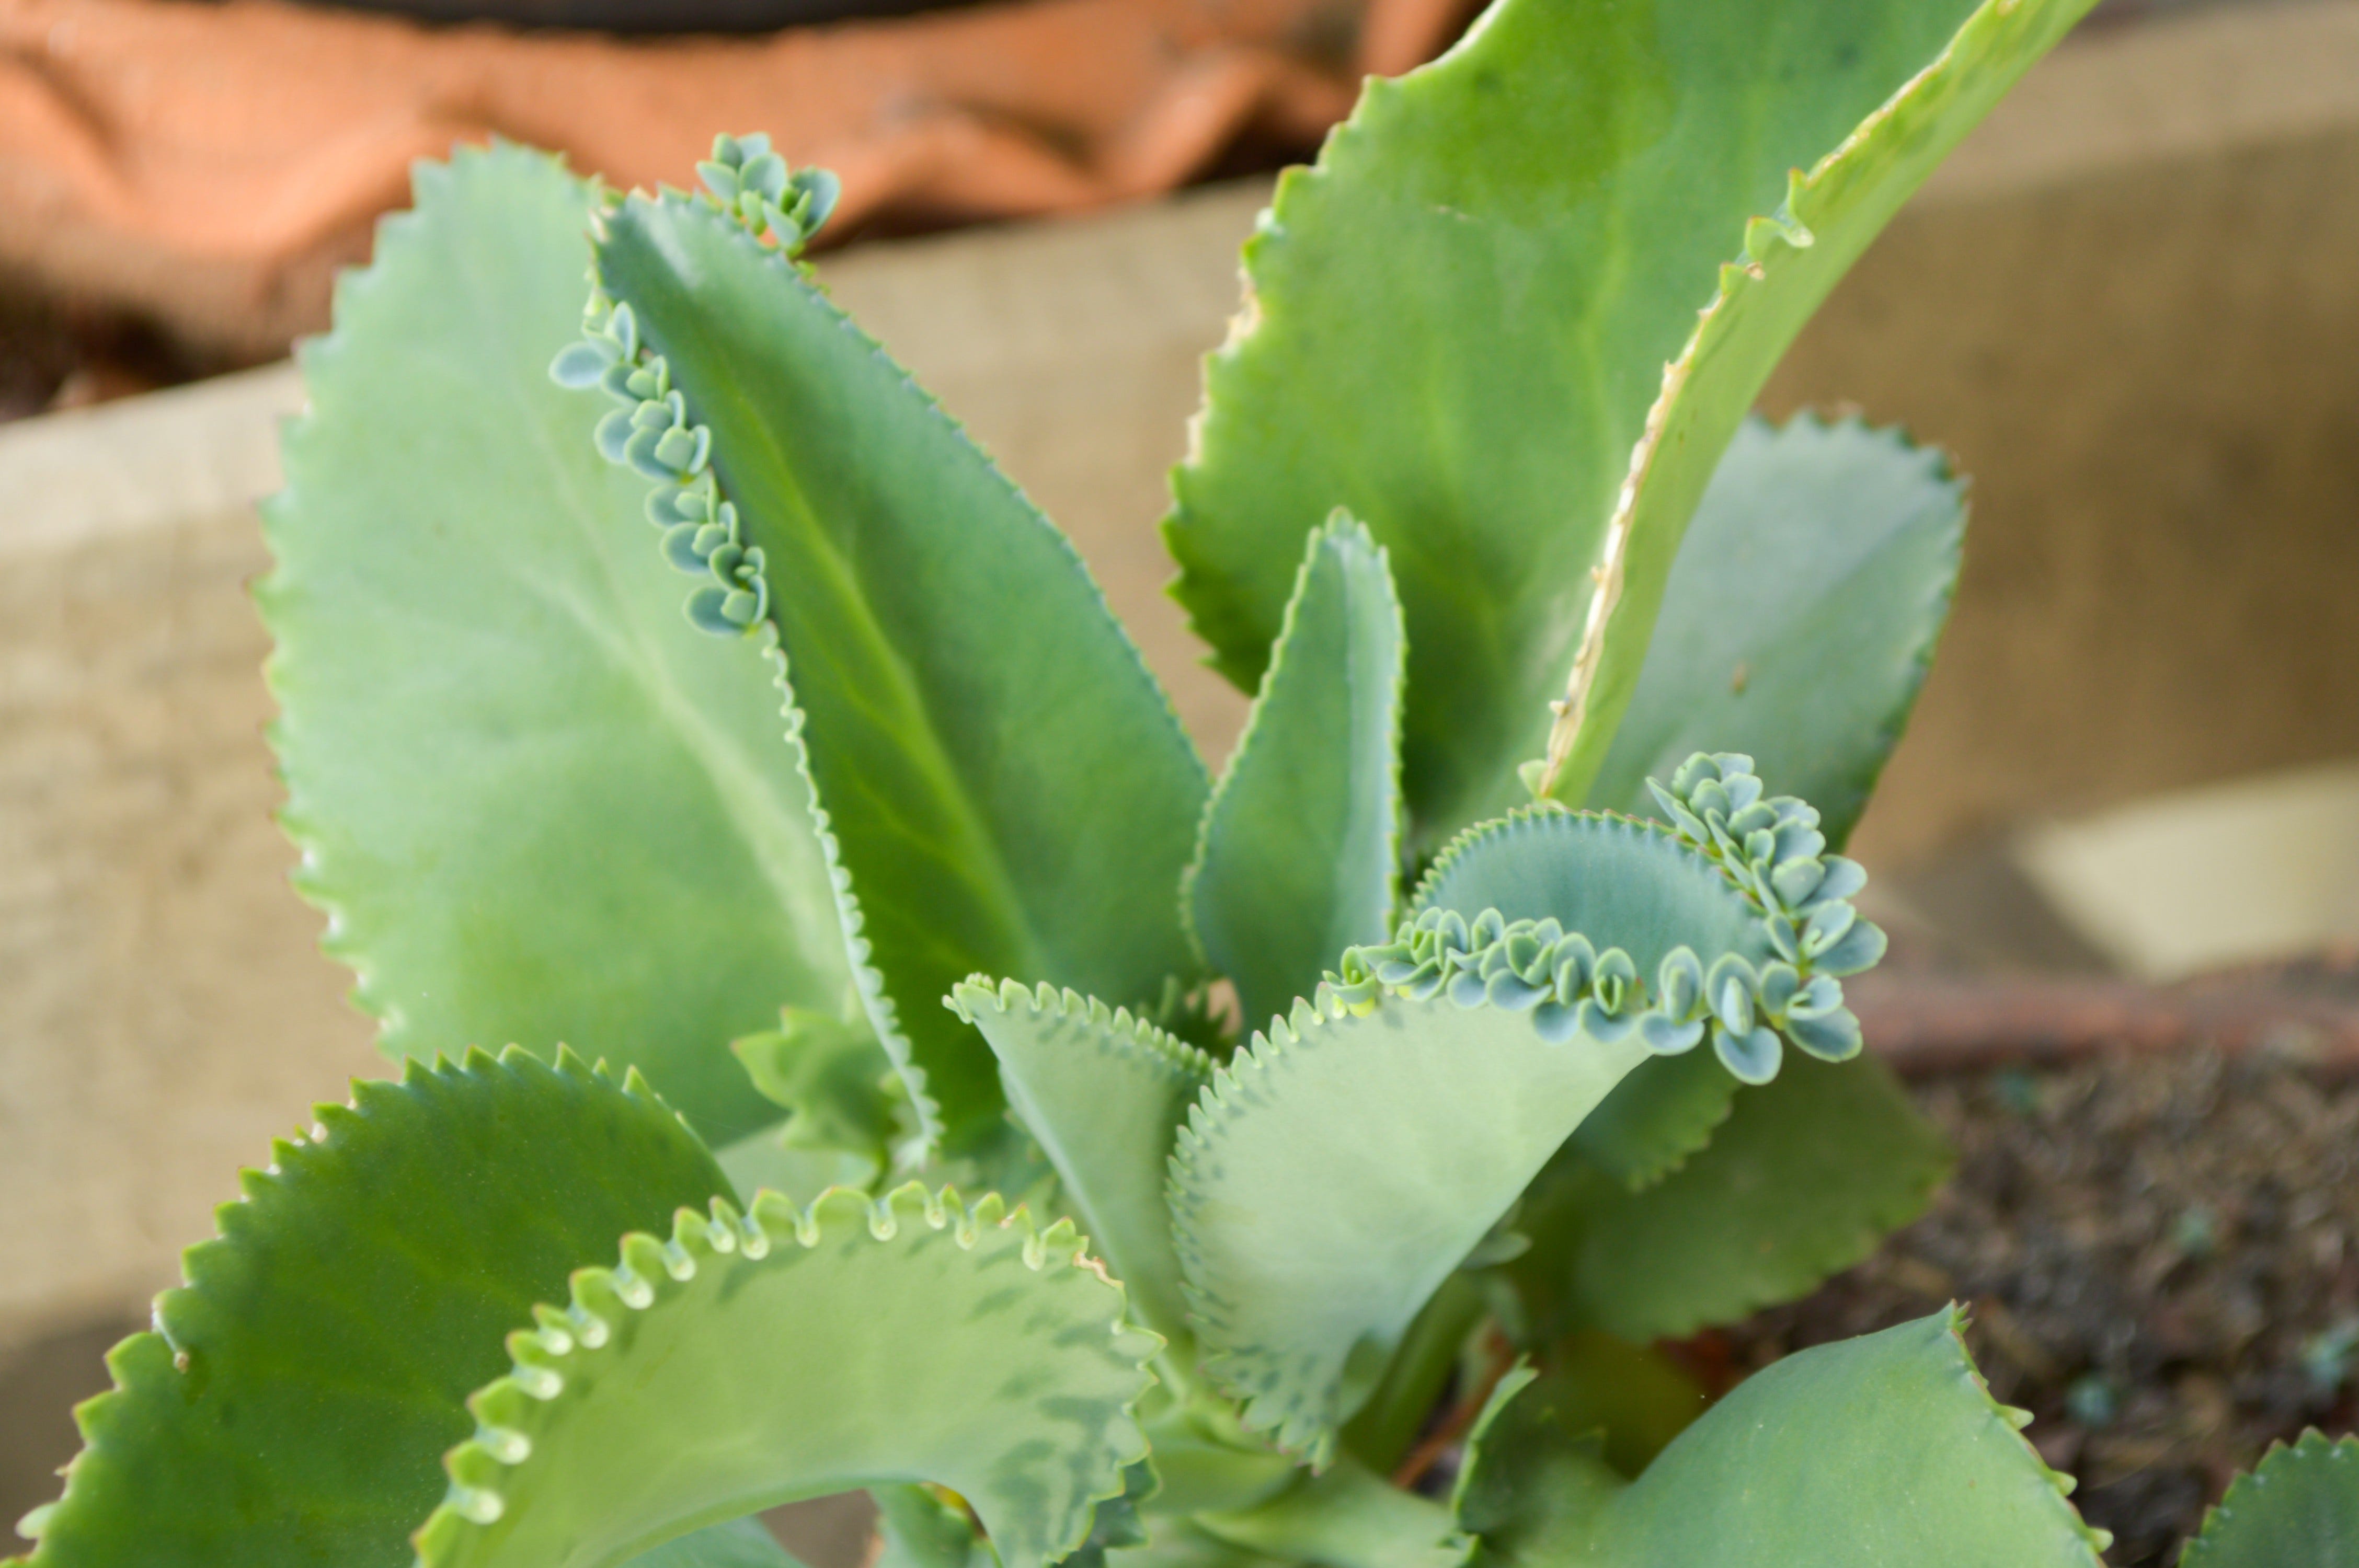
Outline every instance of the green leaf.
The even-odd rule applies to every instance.
[[[1139,1318],[1173,1342],[1184,1365],[1190,1342],[1165,1185],[1169,1157],[1185,1109],[1212,1074],[1208,1056],[1128,1013],[1073,992],[977,979],[961,984],[952,994],[953,1006],[981,1031],[998,1058],[1009,1102],[1048,1154],[1090,1234],[1127,1288]]]
[[[1074,1551],[1090,1533],[1094,1503],[1125,1494],[1125,1470],[1147,1452],[1131,1408],[1153,1380],[1142,1365],[1161,1342],[1125,1324],[1122,1293],[1086,1256],[1070,1222],[1041,1232],[992,1195],[970,1209],[951,1190],[929,1195],[912,1184],[880,1201],[838,1188],[800,1211],[773,1192],[756,1196],[749,1217],[681,1215],[668,1243],[644,1234],[625,1238],[620,1267],[577,1271],[569,1305],[548,1320],[569,1329],[511,1336],[515,1369],[469,1400],[479,1430],[447,1457],[451,1491],[417,1536],[421,1568],[504,1563],[579,1568],[612,1563],[702,1525],[783,1502],[914,1477],[949,1486],[972,1504],[1006,1568],[1038,1568]]]
[[[731,1046],[762,1096],[791,1113],[777,1141],[782,1149],[817,1152],[840,1152],[854,1155],[881,1171],[890,1163],[894,1130],[893,1101],[885,1086],[893,1067],[864,1017],[853,1021],[810,1010],[790,1008],[782,1011],[779,1029],[734,1040]]]
[[[1821,830],[1836,849],[1845,842],[1912,708],[1950,606],[1964,530],[1964,490],[1939,450],[1913,448],[1899,432],[1802,416],[1777,429],[1752,418],[1740,427],[1680,546],[1635,696],[1587,799],[1593,805],[1652,815],[1644,778],[1667,773],[1690,753],[1708,746],[1748,752],[1768,785],[1807,798],[1822,811]]]
[[[1778,358],[1850,265],[1950,151],[2095,2],[2092,0],[1984,0],[1935,59],[1926,59],[1886,101],[1806,172],[1796,167],[1774,216],[1754,216],[1743,225],[1743,254],[1719,270],[1718,289],[1663,376],[1603,535],[1599,594],[1590,611],[1533,793],[1567,800],[1586,799],[1637,685],[1662,597],[1684,534],[1719,461]],[[1896,17],[1916,7],[1887,6]]]
[[[1331,1468],[1254,1509],[1232,1513],[1201,1513],[1190,1521],[1198,1529],[1228,1543],[1278,1559],[1318,1563],[1330,1568],[1457,1568],[1468,1556],[1473,1541],[1458,1532],[1451,1510],[1436,1502],[1396,1487],[1347,1457]]]
[[[1521,1363],[1499,1381],[1470,1432],[1451,1504],[1461,1528],[1475,1537],[1474,1568],[1549,1568],[1567,1560],[1567,1549],[1587,1531],[1624,1484],[1603,1456],[1603,1438],[1583,1407],[1564,1398],[1560,1386]]]
[[[973,971],[1064,983],[1122,1003],[1153,1001],[1168,977],[1195,972],[1172,892],[1190,857],[1209,784],[1169,707],[1070,546],[897,366],[835,309],[799,269],[704,199],[635,197],[603,215],[598,276],[618,304],[600,330],[679,400],[645,404],[682,444],[681,478],[656,492],[656,509],[728,518],[735,536],[696,567],[707,580],[690,603],[774,626],[790,672],[794,725],[826,827],[864,995],[879,1035],[929,1114],[961,1133],[995,1126],[1003,1104],[989,1053],[938,1001]],[[582,408],[574,439],[589,444],[589,409]],[[718,492],[699,472],[708,453]]]
[[[1260,691],[1231,762],[1210,800],[1182,897],[1212,966],[1234,982],[1246,1024],[1258,1027],[1314,990],[1322,973],[1348,946],[1381,942],[1390,929],[1399,890],[1399,722],[1405,650],[1400,613],[1385,556],[1363,527],[1340,514],[1313,533]]]
[[[1662,1180],[1709,1142],[1714,1130],[1728,1118],[1740,1082],[1711,1054],[1692,1052],[1648,1062],[1626,1077],[1572,1134],[1568,1146],[1590,1164],[1635,1192]]]
[[[1620,1476],[1635,1476],[1708,1408],[1707,1396],[1694,1379],[1651,1347],[1593,1330],[1576,1331],[1547,1347],[1541,1385],[1526,1397],[1535,1408],[1552,1408],[1558,1426],[1567,1433],[1600,1434],[1594,1455]]]
[[[743,1519],[712,1526],[678,1539],[628,1562],[625,1568],[803,1568],[799,1562],[779,1545],[757,1519]]]
[[[1937,1130],[1918,1113],[1884,1065],[1871,1058],[1837,1065],[1804,1058],[1789,1061],[1773,1084],[1742,1093],[1710,1144],[1661,1183],[1636,1194],[1572,1157],[1558,1161],[1538,1186],[1520,1223],[1536,1244],[1507,1267],[1533,1306],[1537,1331],[1567,1317],[1636,1341],[1680,1336],[1805,1294],[1828,1277],[1866,1257],[1886,1235],[1919,1215],[1950,1169],[1951,1156]]]
[[[1208,1373],[1245,1403],[1245,1425],[1322,1465],[1332,1452],[1335,1429],[1367,1397],[1417,1311],[1513,1201],[1575,1124],[1647,1054],[1634,1037],[1608,1045],[1578,1035],[1550,1043],[1526,1011],[1385,994],[1356,1014],[1326,988],[1221,1069],[1172,1152],[1170,1195],[1179,1249]]]
[[[108,1357],[116,1387],[77,1410],[85,1444],[29,1561],[38,1568],[236,1563],[241,1568],[408,1568],[408,1534],[444,1493],[440,1457],[474,1427],[461,1401],[507,1364],[501,1335],[532,1320],[534,1304],[561,1292],[570,1269],[610,1251],[623,1231],[664,1224],[679,1205],[701,1205],[728,1186],[701,1144],[638,1081],[618,1086],[564,1053],[554,1068],[514,1048],[497,1060],[472,1052],[463,1065],[409,1064],[400,1083],[356,1082],[350,1106],[321,1106],[308,1141],[275,1143],[270,1169],[243,1175],[244,1200],[218,1211],[222,1235],[185,1255],[186,1285],[158,1298],[156,1332],[132,1336]]]
[[[2359,1560],[2359,1437],[2333,1441],[2311,1428],[2291,1445],[2275,1444],[2252,1472],[2234,1479],[2221,1502],[2206,1513],[2201,1531],[2186,1547],[2180,1568],[2343,1568]]]
[[[1759,1085],[1776,1076],[1787,1042],[1829,1061],[1855,1056],[1863,1042],[1839,981],[1880,961],[1886,939],[1848,902],[1866,882],[1856,863],[1825,855],[1816,810],[1794,796],[1766,796],[1746,756],[1691,756],[1666,786],[1648,781],[1672,827],[1604,814],[1531,809],[1464,833],[1436,861],[1412,902],[1420,925],[1446,911],[1453,920],[1488,910],[1495,919],[1540,927],[1501,952],[1511,977],[1496,962],[1475,977],[1438,971],[1440,953],[1392,947],[1367,954],[1391,981],[1406,983],[1412,965],[1430,980],[1536,1003],[1542,1023],[1565,1020],[1572,991],[1612,974],[1612,993],[1629,997],[1629,1022],[1658,1054],[1680,1055],[1710,1038],[1717,1060],[1740,1081]],[[1598,1138],[1625,1178],[1668,1170],[1710,1130],[1717,1090],[1708,1078],[1636,1090]],[[1529,948],[1556,943],[1560,933],[1571,943],[1556,957],[1578,982],[1557,998],[1536,993],[1549,982]]]
[[[1249,689],[1276,634],[1303,535],[1338,504],[1363,519],[1391,553],[1404,599],[1410,652],[1404,766],[1418,841],[1428,845],[1520,799],[1514,766],[1539,750],[1593,597],[1590,569],[1608,560],[1608,524],[1658,389],[1753,215],[1777,210],[1794,168],[1810,166],[1936,58],[1972,3],[1829,6],[1813,0],[1502,0],[1448,56],[1397,81],[1374,81],[1312,169],[1289,172],[1245,254],[1249,298],[1231,342],[1208,361],[1206,406],[1166,534],[1184,573],[1176,591],[1226,675]],[[2037,51],[1968,71],[1977,105]],[[1933,127],[1931,157],[1952,140],[1947,116]],[[2043,28],[2058,5],[2022,6]],[[1591,728],[1610,734],[1620,698]],[[1709,473],[1719,445],[1689,458]],[[1827,241],[1849,260],[1850,228]]]
[[[879,1553],[875,1568],[995,1568],[988,1548],[967,1514],[927,1486],[905,1484],[871,1488],[871,1498],[876,1502]]]
[[[1600,1463],[1580,1464],[1580,1434],[1551,1427],[1545,1411],[1515,1412],[1531,1392],[1502,1387],[1470,1444],[1472,1466],[1461,1487],[1462,1522],[1484,1532],[1484,1557],[1549,1568],[1649,1568],[1656,1564],[1712,1563],[1733,1568],[1872,1568],[1939,1563],[1944,1568],[2096,1568],[2107,1538],[2085,1527],[2063,1497],[2071,1482],[2049,1471],[2016,1431],[2028,1417],[1993,1401],[1961,1340],[1962,1314],[1953,1309],[1880,1333],[1799,1353],[1750,1378],[1673,1442],[1635,1483],[1618,1488]]]
[[[549,157],[506,146],[417,168],[417,211],[384,224],[374,265],[342,280],[335,332],[302,351],[310,407],[285,433],[286,491],[265,509],[276,566],[256,594],[277,646],[267,673],[282,715],[271,731],[290,798],[281,819],[304,853],[297,885],[330,914],[327,950],[358,972],[357,1002],[381,1021],[386,1052],[418,1056],[518,1042],[547,1055],[558,1043],[636,1065],[717,1140],[760,1124],[764,1108],[724,1048],[789,1004],[832,1006],[848,984],[837,917],[767,670],[755,650],[700,637],[679,622],[678,591],[650,565],[641,484],[612,473],[581,438],[582,403],[549,383],[549,356],[577,338],[589,191]]]

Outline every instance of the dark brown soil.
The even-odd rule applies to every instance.
[[[2224,1055],[2203,1049],[2120,1054],[2059,1065],[1959,1071],[1919,1081],[1916,1097],[1960,1150],[1959,1171],[1925,1217],[1806,1301],[1764,1314],[1727,1336],[1736,1364],[1755,1368],[1797,1348],[1886,1327],[1957,1299],[1973,1303],[1972,1346],[1996,1397],[2035,1414],[2027,1434],[2051,1465],[2081,1478],[2075,1499],[2091,1523],[2114,1531],[2117,1568],[2169,1563],[2232,1475],[2307,1424],[2345,1433],[2359,1420],[2359,1078],[2320,1072],[2290,1049]]]

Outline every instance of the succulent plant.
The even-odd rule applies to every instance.
[[[868,1488],[893,1567],[1449,1568],[1460,1563],[2092,1563],[2102,1544],[1974,1374],[1955,1312],[1786,1359],[1712,1403],[1666,1342],[1806,1292],[1921,1207],[1948,1156],[1872,1056],[1842,986],[1883,954],[1843,846],[1918,691],[1957,569],[1962,490],[1938,455],[1854,420],[1767,426],[1744,414],[1783,347],[1886,217],[2088,0],[1614,5],[1502,0],[1443,60],[1369,92],[1313,169],[1290,172],[1246,254],[1250,296],[1174,491],[1178,592],[1223,670],[1256,693],[1245,737],[1215,783],[1069,544],[825,294],[799,254],[836,188],[752,135],[721,137],[694,192],[619,195],[505,145],[429,167],[304,359],[312,406],[289,428],[263,604],[299,881],[403,1068],[276,1146],[89,1405],[63,1498],[26,1521],[33,1564],[756,1565],[788,1561],[748,1514],[792,1499]]]

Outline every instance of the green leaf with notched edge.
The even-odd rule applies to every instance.
[[[1147,1002],[1195,968],[1172,893],[1190,856],[1209,784],[1170,708],[1071,546],[898,367],[831,305],[796,265],[701,197],[632,198],[603,216],[597,270],[616,308],[603,330],[672,391],[644,406],[670,427],[683,480],[709,469],[736,523],[735,541],[693,565],[707,581],[692,602],[776,626],[815,800],[822,806],[860,979],[879,1037],[950,1130],[989,1128],[1003,1107],[989,1052],[938,1001],[973,971],[1062,983],[1124,1003]],[[591,444],[592,406],[578,402],[575,441]]]
[[[1704,1146],[1729,1114],[1740,1083],[1712,1054],[1697,1051],[1648,1062],[1629,1076],[1573,1133],[1568,1145],[1592,1165],[1635,1192],[1660,1181]]]
[[[1807,173],[1795,168],[1772,216],[1753,216],[1744,223],[1742,254],[1718,270],[1718,288],[1661,380],[1603,533],[1597,602],[1590,607],[1544,758],[1533,771],[1534,794],[1571,801],[1587,798],[1641,676],[1658,609],[1686,529],[1725,450],[1779,357],[1850,265],[1949,152],[2093,5],[2095,0],[1983,0],[1937,55],[1926,50],[1886,101],[1839,142],[1822,141]],[[1877,6],[1887,18],[1920,11],[1913,5]],[[1833,27],[1848,7],[1819,6]],[[1921,9],[1954,18],[1954,4]],[[1821,84],[1804,78],[1796,88],[1814,93]],[[1767,200],[1749,211],[1771,212]]]
[[[1153,1380],[1143,1366],[1161,1342],[1125,1323],[1122,1292],[1085,1254],[1070,1222],[1038,1233],[1023,1210],[1006,1216],[995,1195],[969,1208],[952,1190],[929,1195],[913,1184],[881,1200],[837,1188],[801,1211],[772,1192],[757,1195],[746,1217],[725,1206],[679,1215],[669,1240],[625,1237],[618,1268],[581,1270],[551,1327],[510,1336],[515,1369],[469,1400],[479,1431],[449,1455],[450,1495],[417,1535],[421,1568],[530,1563],[538,1568],[600,1568],[704,1524],[795,1499],[915,1477],[948,1486],[973,1506],[1006,1568],[1041,1568],[1083,1544],[1096,1503],[1125,1495],[1125,1469],[1147,1454],[1132,1407]]]
[[[1328,1568],[1458,1568],[1467,1558],[1472,1542],[1457,1531],[1451,1510],[1430,1499],[1396,1487],[1346,1455],[1332,1468],[1250,1509],[1229,1513],[1201,1513],[1190,1519],[1196,1528],[1228,1543],[1281,1560],[1317,1563]]]
[[[1212,966],[1234,982],[1247,1026],[1261,1026],[1314,990],[1321,975],[1346,946],[1382,941],[1391,926],[1400,874],[1399,721],[1405,649],[1398,605],[1384,553],[1361,526],[1340,514],[1312,535],[1263,684],[1234,756],[1211,797],[1181,898]]]
[[[743,1519],[712,1526],[678,1539],[632,1560],[624,1568],[803,1568],[799,1561],[779,1545],[757,1519]]]
[[[1212,1075],[1207,1055],[1125,1011],[1077,993],[978,979],[959,985],[951,999],[962,1016],[979,1028],[996,1054],[1010,1104],[1047,1152],[1090,1235],[1128,1290],[1139,1319],[1173,1341],[1184,1364],[1190,1341],[1165,1183],[1174,1136],[1190,1103]]]
[[[1497,1383],[1471,1430],[1451,1499],[1459,1527],[1474,1538],[1473,1568],[1553,1568],[1625,1485],[1603,1456],[1603,1436],[1588,1419],[1589,1411],[1560,1397],[1561,1390],[1528,1364],[1519,1364]]]
[[[310,411],[289,423],[283,440],[288,488],[265,508],[275,568],[255,592],[277,644],[267,673],[282,714],[271,731],[289,795],[282,820],[304,854],[297,885],[330,914],[327,949],[358,973],[357,1001],[382,1021],[386,1052],[417,1055],[516,1043],[547,1054],[558,1043],[636,1065],[716,1141],[760,1125],[766,1111],[725,1047],[790,1004],[832,1006],[848,985],[836,914],[768,671],[755,649],[701,637],[680,622],[678,589],[649,563],[643,483],[612,472],[582,438],[582,402],[549,383],[549,356],[577,339],[589,190],[547,156],[504,146],[417,168],[417,211],[382,226],[374,265],[341,280],[335,331],[301,351]]]
[[[78,1409],[85,1446],[28,1562],[36,1568],[408,1568],[410,1533],[445,1490],[440,1458],[474,1428],[462,1400],[509,1363],[500,1339],[563,1287],[570,1269],[612,1251],[616,1237],[728,1190],[721,1173],[676,1116],[636,1081],[621,1087],[564,1053],[555,1068],[516,1049],[496,1060],[476,1051],[461,1066],[410,1062],[400,1083],[357,1082],[350,1105],[320,1107],[310,1140],[276,1144],[268,1171],[244,1174],[245,1199],[219,1210],[222,1236],[185,1255],[186,1285],[158,1298],[156,1331],[130,1337],[108,1357],[116,1387]]]
[[[2333,1442],[2313,1428],[2290,1445],[2275,1444],[2254,1470],[2234,1479],[2221,1502],[2207,1512],[2200,1533],[2187,1544],[2180,1568],[2348,1568],[2359,1560],[2359,1438],[2347,1436]]]
[[[1829,425],[1805,415],[1777,429],[1755,418],[1741,426],[1702,499],[1674,562],[1637,688],[1587,800],[1597,806],[1656,816],[1643,779],[1668,773],[1690,753],[1709,746],[1749,753],[1767,784],[1812,801],[1832,847],[1843,847],[1911,709],[1950,608],[1965,524],[1964,484],[1951,474],[1944,454],[1851,419]]]
[[[1367,1397],[1416,1312],[1513,1201],[1575,1124],[1646,1054],[1635,1039],[1604,1045],[1580,1034],[1550,1043],[1526,1011],[1384,993],[1352,1012],[1325,987],[1218,1071],[1211,1092],[1191,1111],[1171,1156],[1170,1198],[1180,1260],[1208,1373],[1245,1404],[1245,1425],[1321,1464],[1332,1454],[1336,1428]]]
[[[1250,689],[1276,633],[1304,535],[1341,504],[1389,548],[1406,610],[1410,653],[1404,767],[1418,842],[1428,846],[1524,798],[1514,771],[1540,749],[1582,632],[1615,503],[1664,378],[1753,215],[1776,210],[1794,168],[1810,166],[1927,66],[1973,10],[1971,0],[1898,5],[1812,0],[1500,0],[1455,49],[1397,81],[1374,81],[1312,169],[1290,171],[1245,254],[1249,297],[1229,342],[1207,362],[1205,407],[1190,458],[1178,470],[1168,541],[1183,571],[1177,593],[1229,678]]]
[[[777,1139],[781,1149],[810,1152],[842,1152],[858,1156],[881,1170],[889,1164],[894,1129],[893,1101],[885,1086],[893,1067],[864,1017],[850,1020],[810,1009],[783,1009],[778,1029],[740,1038],[730,1046],[764,1098],[791,1113]]]
[[[1539,1329],[1570,1319],[1636,1341],[1680,1336],[1803,1295],[1832,1274],[1865,1258],[1886,1235],[1920,1215],[1951,1164],[1940,1133],[1916,1111],[1886,1067],[1872,1058],[1839,1065],[1790,1059],[1775,1082],[1737,1095],[1732,1113],[1706,1147],[1658,1184],[1636,1194],[1571,1155],[1558,1160],[1536,1185],[1518,1225],[1533,1240],[1532,1250],[1507,1265]]]
[[[1529,1568],[1639,1568],[1708,1563],[1719,1568],[2094,1568],[2108,1538],[2085,1527],[2063,1496],[2071,1483],[2049,1471],[2017,1431],[2029,1417],[1994,1402],[1962,1342],[1962,1315],[1954,1308],[1884,1332],[1798,1353],[1751,1377],[1675,1440],[1635,1482],[1621,1487],[1594,1461],[1580,1464],[1581,1434],[1552,1426],[1544,1411],[1515,1412],[1534,1391],[1503,1385],[1470,1441],[1470,1466],[1460,1483],[1461,1522],[1484,1535],[1480,1554]]]

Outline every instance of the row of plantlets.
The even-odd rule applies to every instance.
[[[264,608],[299,877],[404,1069],[277,1145],[91,1403],[62,1499],[26,1521],[33,1563],[571,1567],[786,1563],[749,1513],[792,1498],[870,1488],[891,1567],[1452,1568],[1459,1564],[2084,1564],[2104,1547],[1974,1373],[1956,1311],[1786,1359],[1713,1403],[1658,1344],[1800,1295],[1922,1208],[1947,1155],[1863,1044],[1842,986],[1883,953],[1843,847],[1915,697],[1952,591],[1964,513],[1941,457],[1855,420],[1767,427],[1745,413],[1793,334],[1902,200],[2089,1],[1501,0],[1445,59],[1368,92],[1313,168],[1289,172],[1246,253],[1247,308],[1220,352],[1167,530],[1192,622],[1255,706],[1216,782],[1069,545],[797,261],[834,187],[753,136],[721,137],[697,191],[622,196],[506,146],[429,168],[303,359],[312,406],[288,430]],[[2359,1445],[2313,1440],[2271,1456],[2190,1552],[2204,1568],[2347,1563]]]

